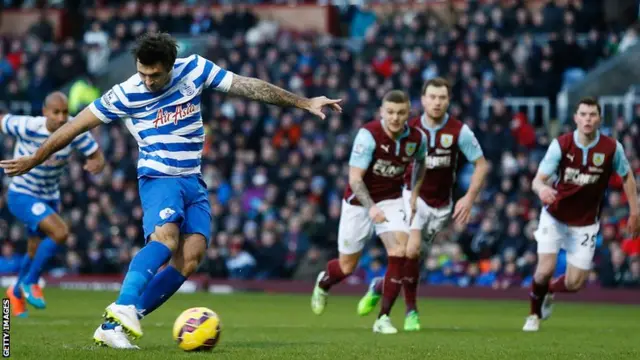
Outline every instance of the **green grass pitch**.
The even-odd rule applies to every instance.
[[[330,359],[334,360],[353,359],[568,359],[640,359],[640,308],[632,306],[590,305],[558,303],[553,318],[544,323],[540,333],[523,333],[521,329],[528,309],[527,302],[464,300],[439,300],[423,299],[420,303],[423,330],[418,333],[400,333],[396,335],[376,335],[371,330],[375,314],[362,318],[356,315],[357,297],[332,296],[325,315],[317,317],[310,312],[308,296],[256,294],[217,295],[201,293],[176,295],[161,308],[143,321],[144,336],[138,343],[142,350],[126,351],[95,347],[91,340],[93,332],[100,322],[102,311],[116,296],[116,292],[96,292],[47,289],[48,309],[41,311],[31,310],[29,319],[11,319],[11,358],[48,360],[61,359],[199,359],[204,358],[227,359]],[[212,353],[184,353],[171,340],[172,323],[182,310],[195,306],[206,306],[217,312],[222,319],[223,327],[221,342]],[[402,324],[403,302],[400,298],[391,319],[400,330]]]

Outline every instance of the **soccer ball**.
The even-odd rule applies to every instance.
[[[197,307],[188,309],[181,313],[174,323],[173,330],[173,338],[181,349],[187,351],[211,351],[217,344],[220,338],[221,332],[221,323],[217,314],[213,311],[204,307]]]

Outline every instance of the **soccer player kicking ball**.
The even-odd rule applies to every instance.
[[[452,193],[455,180],[458,157],[461,152],[468,161],[474,163],[475,167],[470,186],[465,196],[457,201],[453,216],[456,221],[463,225],[469,221],[471,208],[480,191],[488,171],[488,166],[481,149],[472,131],[460,121],[450,117],[447,112],[450,101],[450,85],[444,78],[433,78],[424,83],[421,100],[425,111],[423,115],[410,121],[409,125],[420,129],[427,134],[428,148],[425,160],[427,181],[419,189],[420,196],[417,206],[417,213],[410,225],[410,234],[405,253],[406,258],[402,274],[406,311],[404,331],[417,331],[421,328],[417,308],[417,290],[419,281],[421,250],[424,238],[428,249],[436,234],[446,226],[451,216],[452,208]],[[373,279],[368,291],[358,304],[358,314],[364,316],[371,312],[380,299],[384,282],[382,278]],[[408,210],[413,187],[411,180],[411,168],[405,174],[405,189],[402,194]]]
[[[370,238],[374,229],[384,244],[388,255],[388,267],[382,291],[383,302],[381,311],[373,327],[374,333],[395,334],[397,330],[391,323],[389,316],[391,308],[401,289],[406,243],[408,239],[408,217],[403,205],[402,192],[403,177],[406,168],[416,161],[413,181],[419,189],[424,177],[424,159],[426,148],[426,135],[419,129],[407,126],[410,108],[409,98],[404,92],[395,90],[384,96],[381,107],[381,121],[370,121],[360,129],[354,142],[349,163],[349,182],[342,205],[338,237],[339,258],[329,261],[325,270],[318,275],[311,299],[312,311],[318,315],[324,312],[330,288],[344,279],[354,271],[357,265],[366,240]],[[418,192],[415,190],[410,201],[412,211],[410,217],[414,215]]]
[[[84,169],[94,174],[101,172],[104,167],[104,156],[90,133],[86,133],[71,139],[70,145],[62,148],[44,163],[19,176],[13,178],[10,183],[7,199],[9,211],[21,222],[26,225],[28,238],[27,252],[22,259],[17,282],[7,290],[6,294],[10,301],[13,316],[27,317],[26,301],[37,309],[44,309],[46,304],[42,290],[37,283],[48,261],[55,256],[67,240],[69,229],[58,213],[60,205],[59,180],[73,151],[77,150],[87,157]],[[37,117],[6,114],[0,117],[0,131],[16,138],[14,157],[28,156],[34,154],[40,145],[53,133],[69,120],[67,96],[60,92],[53,92],[46,97],[42,111],[43,115]]]
[[[539,331],[540,321],[551,316],[553,293],[576,292],[582,288],[588,276],[596,246],[596,239],[599,229],[599,218],[600,207],[611,176],[614,172],[620,175],[624,180],[623,187],[629,203],[630,212],[628,224],[629,230],[635,236],[639,233],[638,208],[638,200],[635,180],[621,144],[614,139],[603,135],[598,131],[601,121],[601,111],[598,102],[591,98],[584,98],[579,103],[574,116],[578,128],[574,132],[561,135],[551,143],[540,165],[532,186],[534,192],[538,195],[545,206],[542,210],[538,227],[535,233],[535,237],[538,244],[537,252],[539,257],[530,295],[530,313],[522,329],[528,332]],[[556,266],[557,254],[560,248],[564,248],[567,254],[567,273],[550,282]],[[547,185],[552,175],[558,175],[553,186]]]
[[[10,176],[21,175],[38,165],[56,151],[67,145],[78,135],[102,124],[122,119],[139,145],[138,175],[140,196],[143,209],[143,228],[147,244],[132,260],[117,299],[105,309],[105,322],[94,331],[94,339],[97,343],[117,348],[136,348],[126,335],[136,338],[143,336],[140,319],[161,305],[177,291],[190,274],[196,270],[205,253],[210,236],[211,213],[207,190],[201,175],[201,158],[205,136],[201,112],[201,93],[206,87],[270,104],[298,107],[324,119],[322,111],[326,105],[340,112],[339,101],[320,97],[309,99],[300,97],[258,79],[236,75],[197,55],[177,59],[177,42],[165,32],[141,35],[133,51],[136,61],[137,73],[124,82],[115,86],[85,109],[71,122],[60,128],[32,155],[13,160],[0,162]],[[165,263],[170,264],[159,273],[158,269]]]

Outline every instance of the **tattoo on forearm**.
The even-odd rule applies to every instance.
[[[232,84],[229,90],[230,94],[241,96],[254,100],[283,107],[290,107],[305,108],[308,104],[308,99],[301,97],[276,86],[259,79],[234,75]]]
[[[351,185],[353,193],[363,206],[368,209],[375,205],[374,201],[373,201],[365,184],[364,181],[360,180]]]
[[[417,185],[418,186],[421,186],[424,175],[424,172],[426,165],[423,161],[415,161],[415,162],[412,174],[411,183],[411,189],[415,189]],[[422,174],[422,178],[421,180],[421,176]]]

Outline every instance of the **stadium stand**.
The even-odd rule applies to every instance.
[[[599,19],[597,1],[551,2],[539,9],[529,9],[516,0],[503,7],[496,1],[470,2],[451,27],[432,12],[377,13],[367,7],[338,6],[343,36],[333,37],[290,31],[258,20],[248,7],[236,8],[219,20],[201,7],[178,6],[170,11],[168,2],[130,5],[103,17],[87,10],[82,33],[55,43],[44,21],[23,37],[2,38],[0,49],[0,89],[3,107],[12,112],[37,114],[46,93],[69,84],[83,74],[97,76],[140,32],[160,30],[209,38],[207,57],[230,70],[264,79],[309,96],[320,94],[344,99],[345,113],[320,122],[297,111],[269,108],[212,93],[205,97],[207,135],[203,171],[215,217],[212,223],[213,243],[199,271],[215,278],[248,279],[292,278],[312,281],[336,249],[336,237],[350,143],[358,127],[375,116],[381,95],[396,86],[411,92],[417,115],[421,83],[429,77],[444,76],[454,83],[451,113],[474,129],[493,170],[473,213],[473,219],[467,229],[452,226],[438,237],[424,265],[422,281],[433,285],[480,286],[499,289],[529,285],[536,261],[533,235],[541,205],[531,191],[531,180],[555,130],[556,94],[582,79],[592,69],[634,43],[633,30],[612,28]],[[79,162],[73,162],[63,182],[63,210],[72,231],[66,250],[50,271],[56,274],[95,274],[122,273],[143,242],[140,226],[142,212],[137,195],[135,142],[121,124],[100,127],[95,134],[109,163],[103,175],[91,176],[83,172]],[[602,218],[603,225],[590,283],[610,287],[640,287],[640,239],[629,239],[624,230],[627,209],[619,178],[612,180]],[[25,233],[8,212],[4,198],[0,197],[0,239],[3,243],[0,272],[11,273],[17,268],[16,254],[25,251]],[[640,175],[640,107],[634,107],[631,118],[620,117],[605,131],[615,133],[626,149],[636,175]],[[365,282],[385,272],[383,251],[373,241],[352,281]],[[470,165],[461,164],[458,180],[460,194],[469,185]],[[0,148],[0,158],[12,156],[13,141],[5,137]],[[562,255],[557,273],[565,271]],[[76,103],[77,111],[89,99]]]

